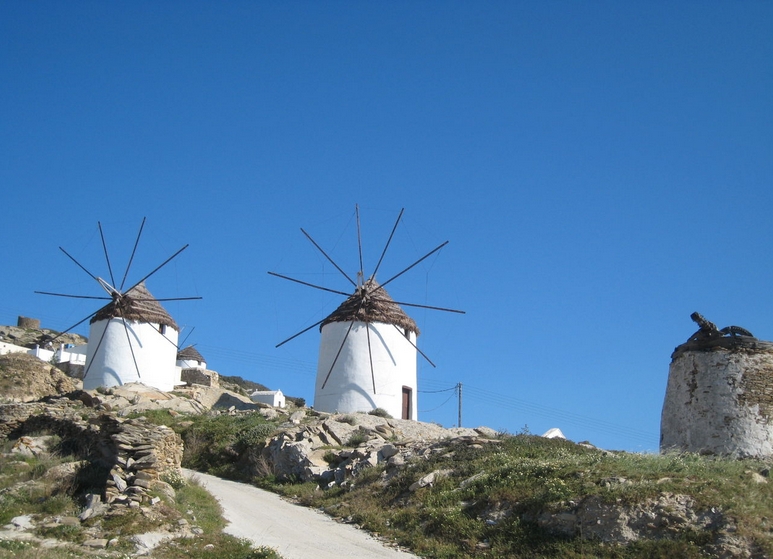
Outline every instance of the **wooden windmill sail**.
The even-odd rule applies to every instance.
[[[179,327],[160,303],[164,301],[200,299],[202,297],[182,297],[159,299],[154,298],[145,285],[145,281],[186,249],[186,245],[127,289],[123,289],[139,243],[145,220],[143,220],[120,286],[116,285],[101,224],[97,223],[110,277],[110,283],[90,272],[60,246],[63,252],[106,291],[108,296],[91,296],[35,291],[42,294],[84,299],[105,300],[109,302],[66,330],[61,335],[75,328],[87,320],[91,323],[83,381],[85,389],[123,385],[130,382],[139,382],[166,391],[171,391],[179,381],[179,373],[176,364],[177,346]]]
[[[441,249],[447,242],[440,245],[410,266],[381,284],[377,283],[376,276],[402,215],[401,211],[373,273],[366,280],[363,270],[362,247],[359,223],[359,211],[356,207],[360,264],[356,283],[341,269],[302,228],[303,233],[354,287],[354,293],[348,293],[315,285],[272,272],[269,274],[347,297],[335,311],[322,320],[277,345],[281,345],[316,326],[320,327],[321,337],[315,390],[314,407],[320,411],[348,413],[382,408],[395,417],[417,419],[417,352],[434,365],[416,345],[419,330],[415,322],[401,307],[406,306],[461,313],[459,310],[394,301],[385,289],[386,285]]]

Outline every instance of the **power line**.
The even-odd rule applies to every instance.
[[[587,428],[592,428],[607,434],[612,434],[647,443],[652,443],[655,438],[651,433],[616,423],[586,416],[522,400],[499,393],[485,390],[465,383],[467,399],[483,402],[489,405],[512,410],[517,410],[539,416],[562,421],[566,423]],[[458,389],[458,385],[452,388],[427,391],[419,391],[427,393],[440,393]],[[446,384],[438,381],[428,380],[423,384],[438,385]]]

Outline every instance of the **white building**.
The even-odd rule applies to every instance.
[[[281,390],[271,391],[259,391],[257,390],[250,394],[251,401],[267,404],[275,407],[282,408],[286,408],[286,400]]]
[[[417,419],[417,360],[416,339],[419,333],[417,325],[374,280],[367,280],[322,323],[314,403],[314,408],[320,411],[350,413],[382,408],[395,418]]]
[[[86,357],[86,345],[73,346],[72,344],[60,344],[56,351],[37,346],[31,349],[6,342],[0,342],[0,355],[11,353],[26,353],[32,355],[45,362],[53,362],[58,366],[73,376],[79,376],[75,374],[84,369]]]
[[[92,390],[101,387],[119,386],[127,383],[138,382],[165,391],[172,391],[180,382],[180,370],[176,365],[177,348],[179,328],[169,314],[141,283],[99,310],[91,320],[85,372],[83,381],[85,390]]]
[[[182,369],[200,369],[205,370],[207,366],[205,359],[193,345],[190,345],[178,352],[176,359],[177,366]]]

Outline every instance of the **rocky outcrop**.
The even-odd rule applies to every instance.
[[[305,481],[317,481],[324,487],[346,484],[363,469],[379,464],[385,464],[388,471],[401,466],[415,456],[434,452],[433,442],[446,441],[462,441],[470,444],[492,442],[496,434],[493,430],[484,428],[475,429],[463,428],[446,429],[434,424],[380,417],[362,413],[352,414],[319,414],[318,420],[293,427],[289,426],[280,434],[268,440],[262,452],[261,467],[268,467],[272,473],[281,479],[299,479]]]
[[[59,369],[31,355],[23,353],[13,353],[0,356],[0,401],[11,402],[27,402],[36,401],[44,397],[64,394],[76,390],[78,383]]]
[[[63,344],[83,345],[87,342],[86,338],[78,334],[68,332],[64,334],[48,329],[36,327],[34,325],[16,326],[10,326],[0,325],[0,341],[5,341],[13,344],[31,349],[36,346],[45,347],[52,340],[54,345]]]
[[[596,495],[586,498],[567,509],[556,512],[544,512],[538,517],[537,522],[539,526],[551,532],[570,537],[579,535],[609,543],[626,544],[644,539],[660,539],[678,536],[687,532],[709,531],[714,532],[722,528],[729,528],[728,523],[722,511],[712,508],[700,509],[690,496],[666,493],[633,505],[623,505],[613,502],[608,502]]]

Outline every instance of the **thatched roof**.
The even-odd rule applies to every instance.
[[[173,328],[179,332],[179,327],[168,313],[147,289],[143,282],[126,292],[123,296],[117,297],[97,312],[89,323],[121,317],[138,322],[162,324]]]
[[[348,298],[329,316],[321,324],[320,329],[325,325],[332,322],[347,322],[356,321],[370,323],[386,323],[395,325],[419,335],[419,330],[414,320],[410,318],[379,284],[372,278],[356,289],[354,293]]]
[[[203,357],[193,345],[190,345],[183,349],[178,352],[176,359],[179,360],[197,361],[201,363],[206,361]]]

